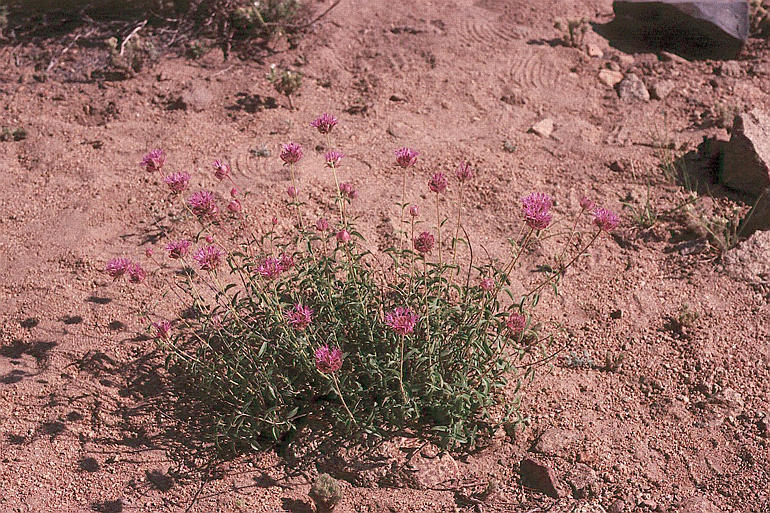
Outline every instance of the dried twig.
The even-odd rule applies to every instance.
[[[63,55],[71,49],[78,40],[82,37],[87,37],[94,33],[96,29],[92,29],[84,34],[80,34],[76,35],[70,43],[61,51],[59,55],[51,59],[46,69],[46,73],[50,71],[56,66]]]
[[[129,40],[137,33],[149,22],[145,19],[131,31],[121,44],[119,55],[124,55],[125,47]]]

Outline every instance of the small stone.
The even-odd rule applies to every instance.
[[[624,77],[622,72],[608,69],[603,69],[598,72],[598,77],[601,82],[610,87],[614,87],[622,81]]]
[[[606,65],[606,68],[613,71],[620,71],[620,66],[617,62],[613,61],[609,61]]]
[[[564,453],[579,439],[579,432],[556,428],[548,428],[538,438],[532,449],[535,452],[550,456],[559,456],[564,457]]]
[[[700,496],[694,496],[684,501],[680,506],[677,513],[719,513],[722,511],[715,507],[714,504],[705,498]]]
[[[672,62],[681,64],[688,63],[688,60],[680,56],[670,52],[662,51],[659,55],[660,59],[665,62]]]
[[[650,95],[646,87],[640,78],[634,74],[628,74],[617,86],[617,92],[620,99],[627,102],[640,101],[650,101]]]
[[[578,463],[571,470],[566,478],[567,482],[572,489],[573,497],[577,499],[585,499],[595,497],[601,493],[601,485],[594,470],[590,467],[584,464]]]
[[[587,54],[591,57],[602,58],[604,54],[603,53],[603,52],[599,46],[595,44],[588,44],[587,47]]]
[[[534,124],[529,130],[529,132],[534,133],[539,136],[545,138],[550,137],[554,129],[554,124],[553,120],[549,118],[544,119]]]
[[[734,61],[727,61],[721,63],[715,71],[721,76],[736,78],[740,78],[743,74],[743,70],[741,66],[738,62]]]
[[[551,497],[556,498],[564,497],[566,494],[553,469],[546,464],[533,458],[526,458],[521,461],[519,470],[522,484],[525,486],[541,492]]]
[[[616,499],[610,506],[608,510],[608,513],[624,513],[626,509],[626,507],[625,502],[621,499]]]
[[[761,292],[770,292],[770,231],[760,231],[755,232],[747,239],[725,253],[723,257],[724,270],[733,279],[747,283]]]
[[[620,65],[624,67],[628,67],[635,63],[635,58],[631,55],[620,53],[621,54],[617,54],[617,58]]]
[[[652,84],[649,90],[652,99],[660,100],[664,100],[674,89],[676,85],[673,81],[665,80],[660,80]]]

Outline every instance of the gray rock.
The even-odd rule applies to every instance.
[[[633,74],[628,74],[617,86],[617,91],[620,99],[627,102],[638,101],[650,101],[650,95],[645,85],[639,77]]]
[[[607,69],[603,69],[598,72],[598,77],[601,82],[610,87],[614,87],[623,80],[623,73],[619,71]]]
[[[553,120],[549,118],[546,118],[540,121],[539,121],[532,126],[529,131],[541,137],[546,138],[550,137],[554,129],[554,124]]]
[[[525,486],[541,492],[553,498],[558,498],[566,496],[566,492],[557,477],[555,471],[542,461],[531,458],[526,458],[521,461],[519,470],[522,484]]]
[[[649,90],[651,98],[658,100],[664,100],[674,89],[676,85],[673,81],[667,80],[661,80],[651,84]]]
[[[684,501],[680,506],[679,513],[720,513],[720,509],[716,507],[706,498],[699,496],[694,496]]]
[[[770,231],[757,231],[752,236],[724,254],[723,261],[725,272],[733,279],[747,283],[761,291],[770,292]]]
[[[616,17],[628,20],[645,29],[647,33],[655,37],[658,43],[668,46],[687,47],[699,52],[713,53],[720,56],[735,55],[747,40],[749,35],[749,6],[747,0],[656,0],[614,0],[613,7]]]
[[[770,184],[770,114],[757,108],[748,113],[737,115],[734,120],[731,138],[725,149],[721,177],[721,181],[728,187],[757,196],[761,194]]]
[[[564,429],[554,428],[548,428],[538,438],[532,449],[535,452],[550,456],[554,456],[565,457],[565,453],[579,440],[580,436],[578,432]]]

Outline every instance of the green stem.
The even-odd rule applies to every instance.
[[[334,385],[335,389],[342,403],[344,408],[352,420],[354,425],[358,425],[352,413],[348,407],[342,394],[340,388],[336,375],[333,372],[331,375]]]
[[[404,336],[402,333],[400,343],[400,373],[399,378],[400,388],[402,395],[403,402],[406,403],[407,401],[406,395],[403,382],[403,376],[404,354]]]

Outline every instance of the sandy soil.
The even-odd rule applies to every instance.
[[[331,181],[319,171],[318,138],[306,124],[325,110],[341,117],[336,137],[348,158],[343,171],[361,192],[355,207],[372,244],[384,244],[391,229],[398,175],[392,163],[393,149],[408,144],[422,153],[407,193],[423,202],[427,174],[467,158],[480,170],[468,194],[476,206],[465,222],[475,244],[501,256],[505,239],[519,227],[519,198],[531,191],[546,191],[558,199],[557,212],[570,212],[584,193],[620,212],[622,198],[638,204],[647,197],[663,212],[681,203],[684,190],[664,178],[655,145],[670,138],[680,154],[707,136],[729,137],[715,122],[715,105],[770,105],[770,48],[754,39],[727,74],[714,62],[663,61],[653,53],[624,54],[592,31],[585,40],[603,51],[601,57],[555,43],[554,16],[585,16],[600,25],[611,21],[611,1],[476,1],[409,2],[394,9],[391,1],[343,1],[293,50],[279,51],[263,64],[234,60],[224,63],[220,52],[212,51],[199,61],[168,57],[131,80],[112,82],[34,80],[34,62],[15,46],[0,49],[3,125],[24,127],[30,136],[22,141],[0,143],[0,320],[0,512],[54,511],[313,511],[307,494],[313,467],[272,451],[245,455],[215,466],[168,417],[161,358],[141,332],[138,305],[151,297],[151,290],[116,286],[101,272],[108,258],[120,254],[142,260],[145,248],[157,245],[153,216],[163,207],[165,193],[137,164],[146,150],[160,145],[168,151],[170,168],[193,171],[196,184],[214,185],[206,168],[218,156],[235,162],[235,181],[250,194],[247,205],[264,222],[275,214],[289,222],[282,193],[289,182],[276,155],[279,144],[292,138],[308,149],[299,171],[318,213],[330,209]],[[521,405],[531,426],[475,454],[445,456],[421,450],[416,479],[403,479],[397,470],[413,440],[392,441],[384,462],[370,465],[355,451],[318,467],[345,476],[347,495],[339,511],[607,511],[770,512],[770,461],[767,414],[770,410],[770,313],[766,291],[726,274],[717,254],[698,242],[700,233],[666,215],[651,229],[643,230],[624,209],[624,225],[613,238],[604,238],[565,280],[561,295],[540,312],[546,320],[563,323],[560,356],[540,371]],[[517,464],[533,452],[561,475],[576,473],[596,478],[589,498],[552,499],[521,486]],[[648,81],[672,80],[676,87],[665,100],[625,102],[596,76],[610,65]],[[292,111],[264,78],[270,63],[298,67],[306,76]],[[733,197],[716,187],[702,201],[712,210],[732,205]],[[481,505],[468,498],[494,478],[500,491]],[[556,124],[550,139],[527,132],[533,123],[547,117]],[[673,322],[685,304],[699,319],[682,331]],[[64,72],[79,65],[77,48],[57,65]],[[600,370],[606,358],[624,355],[615,371]],[[277,97],[279,108],[265,108],[259,98]],[[264,159],[251,152],[264,144],[273,155]],[[184,94],[188,109],[172,108]]]

